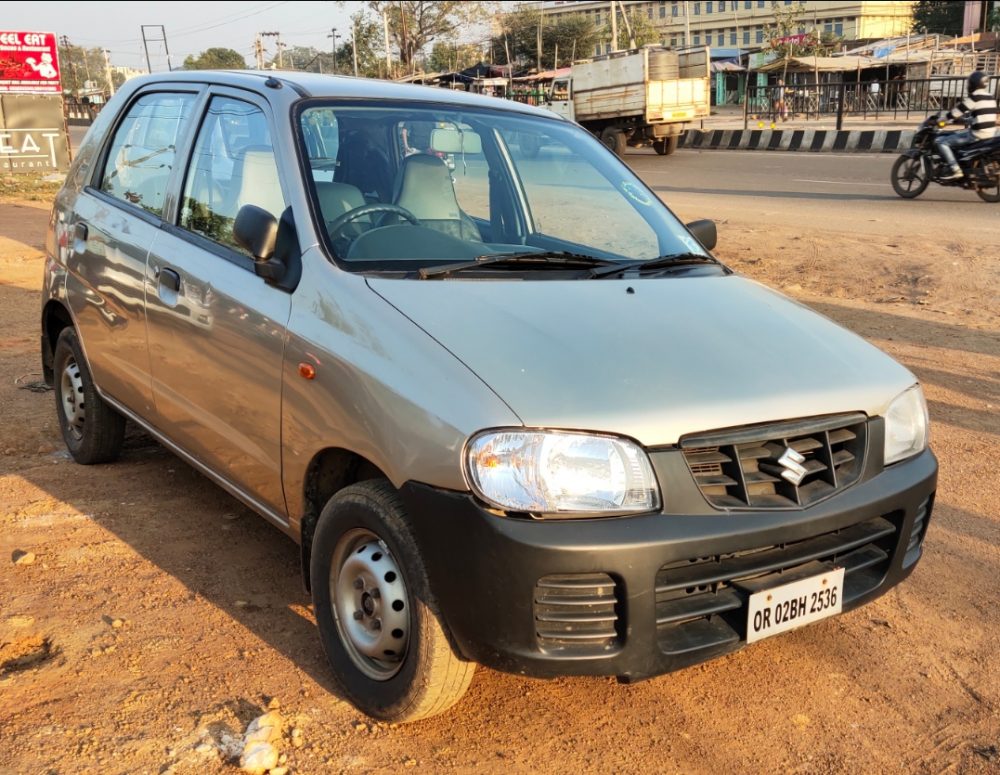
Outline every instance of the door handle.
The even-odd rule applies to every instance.
[[[158,273],[158,281],[160,286],[168,289],[176,293],[180,291],[180,275],[175,271],[168,268],[163,268]]]

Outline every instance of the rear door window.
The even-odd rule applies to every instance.
[[[192,93],[146,93],[133,103],[115,133],[107,156],[99,189],[109,195],[157,216],[162,216],[164,199],[171,171],[174,164],[178,139],[187,124],[196,95]]]
[[[279,219],[286,206],[280,185],[277,165],[267,118],[260,108],[248,102],[224,96],[217,96],[212,98],[197,138],[184,186],[179,222],[181,227],[241,253],[248,254],[233,238],[233,224],[241,206],[251,204],[263,208]]]

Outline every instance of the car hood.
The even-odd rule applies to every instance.
[[[727,276],[654,278],[635,280],[520,281],[457,279],[427,281],[369,278],[369,286],[462,361],[505,401],[527,426],[600,431],[630,436],[646,446],[672,444],[685,434],[741,425],[852,411],[882,415],[893,397],[917,381],[907,369],[859,337],[800,304],[743,277]]]

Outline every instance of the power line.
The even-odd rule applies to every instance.
[[[281,2],[277,2],[270,5],[245,14],[228,18],[224,21],[218,23],[192,29],[188,28],[172,34],[176,37],[180,37],[187,36],[229,25],[233,22],[248,18],[287,4],[288,0],[284,0]]]

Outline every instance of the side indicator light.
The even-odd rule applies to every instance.
[[[298,370],[299,376],[305,379],[310,380],[314,379],[316,375],[315,369],[311,364],[302,362],[298,364]]]

